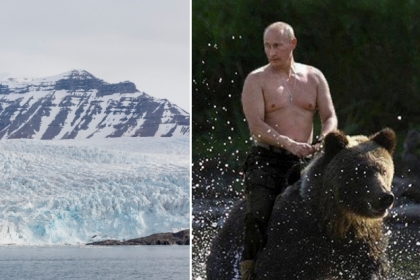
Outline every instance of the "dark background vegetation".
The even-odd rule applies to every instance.
[[[262,44],[262,34],[265,27],[274,21],[285,21],[293,26],[298,43],[294,53],[295,61],[315,66],[322,71],[328,80],[339,121],[339,128],[348,134],[371,134],[387,126],[395,130],[398,136],[397,156],[401,151],[404,138],[409,129],[420,128],[420,54],[420,0],[271,0],[192,0],[192,112],[193,194],[195,198],[205,195],[220,195],[221,189],[227,194],[240,188],[240,169],[251,144],[249,133],[242,111],[240,97],[244,79],[249,72],[267,63]],[[316,117],[315,129],[319,131],[319,121]],[[231,178],[227,185],[221,178]]]

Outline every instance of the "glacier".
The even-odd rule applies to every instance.
[[[190,143],[188,137],[171,137],[165,138],[143,137],[122,137],[118,138],[51,140],[21,139],[1,139],[0,147],[0,245],[74,245],[107,239],[124,240],[146,236],[154,233],[176,231],[190,227]]]

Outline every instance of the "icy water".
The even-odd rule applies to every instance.
[[[142,246],[82,247],[67,246],[63,247],[16,247],[2,246],[0,250],[0,279],[21,280],[75,279],[104,280],[117,279],[121,280],[132,279],[156,279],[179,280],[190,279],[190,246]]]
[[[192,263],[192,280],[202,280],[206,279],[205,272],[205,262],[208,255],[213,237],[217,234],[219,227],[223,222],[223,217],[226,210],[230,208],[236,203],[235,199],[218,200],[196,199],[193,204],[193,234]],[[389,251],[392,264],[392,271],[390,280],[420,280],[420,225],[398,224],[392,226],[390,229],[392,233],[390,241]]]

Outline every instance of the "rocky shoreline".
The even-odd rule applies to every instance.
[[[186,229],[175,233],[170,232],[164,233],[159,233],[153,234],[149,236],[123,241],[113,240],[106,240],[89,243],[85,245],[100,245],[104,246],[119,245],[190,245],[190,230]]]

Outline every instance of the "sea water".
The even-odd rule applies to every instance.
[[[80,246],[71,246],[31,247],[23,246],[1,246],[0,251],[0,279],[5,280],[13,279],[21,280],[76,279],[101,280],[116,279],[120,280],[133,279],[140,279],[179,280],[190,279],[190,246]]]

